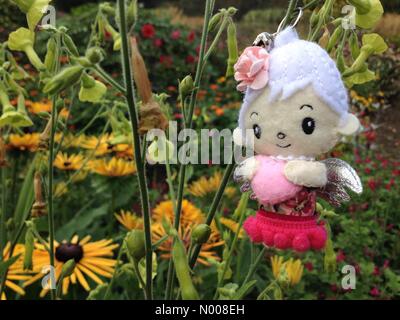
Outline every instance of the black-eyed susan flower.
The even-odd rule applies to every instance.
[[[204,176],[190,184],[188,190],[191,194],[197,197],[204,197],[209,194],[216,191],[219,187],[222,180],[222,176],[220,172],[216,171],[212,177],[208,178],[204,177]]]
[[[79,240],[78,236],[74,236],[69,242],[65,241],[59,243],[55,241],[55,277],[56,281],[59,279],[63,265],[69,260],[74,259],[76,264],[73,273],[69,276],[64,278],[62,284],[62,294],[66,296],[70,285],[79,283],[86,291],[90,291],[91,288],[87,279],[89,279],[98,284],[103,284],[103,280],[99,277],[111,278],[117,261],[113,259],[113,250],[117,248],[119,244],[113,244],[112,240],[103,239],[98,241],[90,242],[91,237],[87,236]],[[42,268],[50,264],[49,255],[45,248],[42,244],[36,243],[33,255],[33,272],[36,274],[30,279],[24,283],[25,288],[43,277]],[[47,293],[49,289],[43,289],[40,293],[40,297],[44,297]]]
[[[119,177],[131,175],[136,173],[136,167],[133,161],[128,161],[114,157],[109,160],[101,159],[90,161],[89,166],[92,172],[96,173],[100,175],[112,177]]]
[[[181,221],[179,231],[180,236],[186,248],[188,249],[190,245],[191,234],[194,227],[205,222],[205,216],[199,209],[187,200],[183,200],[182,206]],[[162,238],[167,234],[162,223],[163,218],[166,218],[172,225],[174,217],[174,212],[172,204],[172,201],[163,201],[153,211],[153,220],[152,229],[153,241],[156,242]],[[207,266],[211,265],[208,259],[220,260],[220,258],[215,250],[215,248],[225,244],[221,237],[214,223],[211,226],[211,234],[208,241],[202,245],[198,260],[202,264]],[[159,246],[158,249],[160,253],[160,257],[164,259],[171,259],[172,238],[169,238]]]
[[[119,222],[128,230],[138,229],[142,229],[143,227],[143,219],[132,213],[132,212],[121,210],[119,214],[116,213],[114,214],[118,222]]]
[[[43,101],[35,102],[28,102],[26,103],[28,111],[34,114],[45,112],[51,113],[52,109],[52,102],[48,100],[41,100]]]
[[[221,224],[228,228],[229,229],[234,233],[236,233],[237,232],[239,227],[239,223],[231,219],[223,217],[222,216],[219,220]],[[240,239],[244,237],[245,235],[245,233],[243,229],[241,229],[238,236]]]
[[[109,134],[104,135],[98,137],[94,136],[88,136],[84,138],[81,142],[80,146],[85,149],[90,150],[95,150],[95,155],[98,156],[102,156],[113,152],[114,145],[110,143],[113,137]]]
[[[23,151],[27,151],[34,152],[38,149],[40,138],[40,134],[38,133],[31,133],[29,134],[20,135],[16,134],[10,134],[9,139],[7,146],[9,148],[18,150]]]
[[[272,271],[275,279],[280,281],[284,278],[292,286],[297,285],[300,281],[302,277],[304,267],[300,259],[295,260],[292,258],[286,261],[283,260],[283,257],[279,256],[272,256],[271,259]]]
[[[65,153],[61,152],[59,153],[58,153],[54,161],[54,166],[59,169],[61,170],[65,170],[69,171],[73,170],[77,170],[81,169],[83,165],[84,159],[83,155],[79,154],[75,154],[69,155]]]
[[[31,276],[26,274],[23,270],[22,262],[24,251],[24,245],[20,244],[17,244],[13,252],[12,258],[19,255],[21,256],[9,267],[5,283],[5,287],[11,290],[20,295],[24,295],[25,293],[24,289],[19,286],[16,282],[30,280]],[[3,251],[3,257],[6,262],[10,257],[10,243],[7,243]],[[2,297],[1,295],[1,300],[6,300],[6,293],[3,292]]]

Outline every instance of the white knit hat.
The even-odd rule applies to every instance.
[[[268,88],[272,91],[268,103],[289,98],[297,92],[304,89],[311,84],[319,98],[327,104],[330,108],[341,116],[341,123],[344,124],[347,120],[349,106],[348,103],[348,95],[340,74],[335,63],[324,49],[315,43],[299,39],[297,32],[291,26],[277,35],[274,41],[274,46],[270,54],[269,80],[268,85],[264,88],[259,90],[247,89],[239,116],[239,128],[244,129],[244,119],[245,113],[249,106],[260,93]]]

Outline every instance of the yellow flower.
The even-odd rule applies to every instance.
[[[16,293],[20,295],[24,295],[25,293],[24,289],[19,286],[15,282],[23,280],[23,281],[28,280],[32,277],[28,275],[23,271],[23,265],[22,265],[24,250],[24,245],[18,243],[15,248],[12,256],[14,257],[18,255],[21,255],[8,269],[7,277],[5,283],[5,287],[10,289]],[[10,243],[7,243],[3,251],[4,261],[7,261],[10,257]],[[3,293],[0,300],[6,300],[6,295],[3,291]]]
[[[136,172],[136,168],[135,164],[131,161],[127,161],[113,157],[108,161],[103,159],[99,160],[94,160],[90,162],[89,166],[92,171],[96,173],[104,176],[117,177],[125,176],[133,174]]]
[[[51,113],[52,109],[52,102],[48,100],[43,100],[39,102],[35,102],[27,103],[27,105],[28,109],[31,113],[36,114],[43,112],[46,112]]]
[[[187,200],[183,200],[181,216],[181,221],[179,231],[180,236],[187,249],[188,249],[190,245],[191,233],[195,226],[205,222],[205,217],[200,210]],[[153,216],[154,222],[152,225],[152,230],[153,242],[156,242],[165,236],[166,232],[162,224],[163,216],[172,224],[173,223],[174,215],[172,201],[163,201],[153,211]],[[211,226],[212,231],[208,242],[202,245],[198,260],[202,264],[208,266],[210,265],[208,259],[220,260],[220,258],[215,250],[216,247],[223,245],[224,242],[221,237],[214,223]],[[172,238],[169,238],[158,247],[158,251],[160,251],[160,257],[164,259],[171,259]]]
[[[180,223],[185,224],[201,224],[204,220],[204,216],[200,209],[184,198],[182,202],[181,219]],[[167,218],[170,223],[173,223],[175,213],[173,209],[173,205],[171,200],[167,200],[160,203],[153,209],[153,219],[158,222],[162,222],[163,217]]]
[[[64,107],[64,109],[63,107],[59,113],[59,116],[64,119],[68,118],[69,117],[69,113],[70,113],[69,109]]]
[[[218,77],[217,82],[219,84],[224,83],[226,80],[227,79],[223,76],[219,78]]]
[[[79,283],[86,291],[90,291],[91,288],[87,280],[89,278],[98,284],[103,284],[103,280],[99,276],[107,278],[111,278],[113,274],[115,265],[117,261],[111,258],[113,255],[113,250],[117,248],[119,244],[113,244],[111,240],[104,239],[90,243],[91,237],[87,236],[80,240],[78,236],[74,236],[69,242],[65,241],[59,243],[55,241],[55,277],[56,281],[59,279],[63,265],[69,260],[74,259],[76,263],[75,269],[71,275],[63,279],[62,284],[62,294],[67,295],[70,284],[74,284]],[[28,286],[40,279],[44,276],[42,269],[50,264],[49,255],[45,248],[42,244],[36,243],[33,255],[33,271],[35,274],[32,278],[24,283],[24,286]],[[40,297],[44,297],[47,293],[49,289],[43,289],[40,293]]]
[[[116,213],[114,214],[117,220],[128,230],[138,229],[142,229],[143,227],[143,219],[128,211],[121,210],[119,214]]]
[[[75,136],[71,134],[63,135],[63,134],[58,132],[58,133],[55,134],[55,142],[59,144],[59,143],[63,142],[62,143],[63,148],[80,148],[82,143],[86,137],[84,135],[76,136]]]
[[[110,143],[112,138],[112,135],[108,134],[106,134],[99,137],[93,136],[86,137],[81,141],[81,145],[80,146],[85,149],[92,150],[96,150],[95,153],[96,156],[102,156],[113,152],[113,148],[114,146]]]
[[[293,286],[299,283],[301,279],[303,272],[303,266],[301,260],[298,259],[296,260],[291,259],[285,263],[285,269],[289,280],[291,285]]]
[[[28,151],[32,152],[36,151],[39,145],[40,138],[40,134],[38,133],[33,133],[31,134],[18,135],[16,134],[10,134],[9,139],[8,147],[22,151],[28,150]]]
[[[77,170],[81,169],[84,161],[84,159],[83,155],[79,154],[75,154],[69,155],[65,153],[61,152],[59,153],[58,153],[54,161],[54,166],[61,170],[69,170],[67,171],[73,170]]]
[[[235,221],[231,219],[223,217],[222,216],[219,220],[221,224],[228,228],[229,229],[233,232],[236,233],[239,227],[239,224]],[[244,231],[245,230],[241,229],[238,236],[241,240],[245,235]]]
[[[271,257],[271,261],[273,276],[274,274],[275,279],[278,279],[280,275],[283,264],[283,258],[282,256],[278,256],[274,255],[276,256]]]
[[[236,192],[236,188],[234,187],[226,187],[224,194],[229,198],[233,198],[235,196]]]
[[[215,192],[219,187],[221,183],[222,177],[221,173],[219,171],[215,172],[213,176],[207,179],[207,178],[203,176],[198,180],[189,185],[188,190],[192,195],[199,197],[204,197],[208,194]]]
[[[284,262],[283,257],[273,256],[271,259],[272,270],[274,277],[278,280],[282,279],[282,277],[286,278],[290,285],[294,286],[299,283],[302,277],[304,267],[303,267],[302,263],[300,259],[295,260],[292,258]]]
[[[130,159],[134,159],[134,155],[133,146],[128,144],[118,144],[113,147],[113,151],[116,152],[116,156],[120,158]]]
[[[60,197],[67,193],[68,192],[68,188],[65,182],[60,182],[55,185],[54,192],[54,196],[56,197]]]

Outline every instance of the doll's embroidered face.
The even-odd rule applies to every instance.
[[[279,100],[271,103],[268,102],[270,92],[268,88],[256,98],[246,112],[245,119],[245,129],[253,130],[254,136],[254,146],[256,153],[265,155],[298,156],[314,157],[324,153],[333,148],[339,139],[338,128],[340,121],[340,115],[335,112],[316,95],[311,85],[305,89],[299,91],[284,101]]]

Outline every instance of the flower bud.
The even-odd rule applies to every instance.
[[[227,29],[227,36],[228,56],[226,76],[227,77],[229,77],[234,75],[234,66],[238,59],[238,49],[236,31],[236,27],[232,20],[230,22]]]
[[[73,56],[77,57],[79,56],[79,52],[74,42],[70,36],[68,34],[64,33],[63,36],[63,42],[66,47],[70,52]]]
[[[101,48],[97,47],[92,47],[88,49],[86,53],[86,58],[93,64],[97,64],[104,60],[104,56],[103,51]]]
[[[331,52],[336,44],[338,43],[342,36],[344,32],[344,29],[341,27],[343,26],[340,26],[336,28],[329,40],[326,48],[327,52]]]
[[[185,98],[193,91],[194,87],[193,80],[191,76],[192,75],[187,75],[179,84],[179,92],[182,97],[183,100]]]
[[[32,270],[33,266],[32,262],[32,258],[34,247],[34,236],[33,232],[31,228],[28,228],[25,235],[25,246],[24,257],[23,266],[24,270]]]
[[[145,256],[145,241],[144,232],[141,230],[136,229],[129,232],[126,237],[125,240],[129,255],[134,259],[134,260],[139,261]]]
[[[115,8],[110,5],[111,4],[107,2],[100,4],[100,8],[101,12],[109,16],[114,17],[116,13],[116,12]]]
[[[229,16],[234,16],[237,12],[239,10],[234,7],[229,7],[227,10],[227,12]]]
[[[69,259],[71,260],[66,261],[63,266],[62,269],[61,273],[61,277],[64,278],[71,276],[73,274],[76,264],[75,260],[73,259]]]
[[[50,80],[44,87],[43,92],[50,95],[53,95],[62,91],[65,89],[74,85],[79,81],[84,71],[84,67],[80,65],[70,66],[65,68],[59,73]]]
[[[51,72],[54,71],[56,63],[56,57],[58,56],[57,52],[58,48],[56,42],[54,38],[50,38],[47,43],[47,51],[44,64],[47,70]]]
[[[337,264],[336,255],[333,248],[333,244],[331,239],[328,239],[326,244],[324,260],[324,268],[325,272],[329,273],[333,273],[337,271]]]
[[[192,237],[192,241],[197,244],[203,244],[207,242],[211,234],[211,229],[209,225],[205,224],[202,224],[195,226],[194,229],[193,228],[191,236]]]
[[[210,19],[209,24],[209,31],[212,32],[217,29],[217,27],[221,24],[224,14],[223,16],[223,12],[220,11],[217,13]]]

